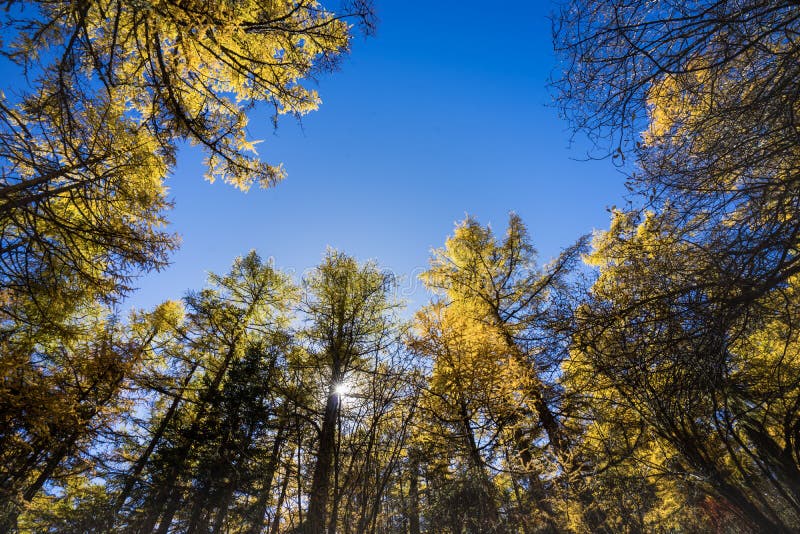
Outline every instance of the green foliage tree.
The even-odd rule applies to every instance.
[[[296,291],[288,278],[252,253],[235,261],[230,273],[224,276],[210,275],[212,287],[185,298],[188,311],[186,324],[181,327],[185,350],[181,357],[197,362],[190,367],[202,369],[191,386],[193,403],[173,413],[175,427],[164,429],[174,434],[154,451],[162,462],[162,469],[150,473],[156,490],[145,497],[145,506],[141,514],[134,514],[133,528],[143,531],[167,532],[176,516],[187,500],[183,494],[197,482],[190,467],[201,461],[205,446],[213,447],[215,440],[232,439],[231,433],[220,435],[226,423],[222,415],[217,415],[231,371],[242,358],[261,343],[273,347],[259,352],[265,360],[278,358],[286,342],[281,340],[280,332],[287,327],[290,307]],[[207,503],[200,500],[188,523],[193,530],[203,517]],[[235,413],[226,413],[225,417],[239,417]],[[149,447],[144,452],[152,455],[153,449]],[[212,492],[211,488],[205,486],[205,492]],[[230,387],[244,387],[233,383]],[[267,361],[265,365],[276,365]]]
[[[303,528],[308,534],[325,532],[330,524],[336,522],[336,516],[331,517],[328,513],[336,445],[337,422],[347,390],[368,367],[369,358],[375,358],[382,352],[388,350],[397,338],[396,319],[393,312],[399,306],[390,298],[394,279],[379,270],[374,263],[359,265],[354,259],[334,250],[329,250],[320,266],[304,280],[305,297],[302,308],[309,319],[302,335],[308,340],[310,363],[319,369],[324,406],[306,521]]]

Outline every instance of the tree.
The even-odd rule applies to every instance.
[[[330,517],[328,510],[336,444],[337,422],[345,389],[357,380],[356,376],[368,368],[368,359],[388,350],[397,338],[397,320],[392,312],[399,306],[390,297],[393,281],[389,275],[380,271],[374,263],[359,265],[354,259],[334,250],[329,250],[322,263],[303,282],[306,294],[302,308],[307,317],[307,325],[302,334],[308,340],[310,363],[319,369],[324,405],[305,525],[304,530],[309,534],[325,532],[329,522],[335,522],[337,517]]]
[[[126,325],[99,306],[83,310],[86,315],[72,318],[70,335],[36,336],[35,341],[16,338],[6,339],[2,371],[2,417],[0,421],[0,521],[5,531],[14,528],[18,516],[48,484],[59,483],[66,487],[75,486],[75,473],[95,468],[92,449],[105,440],[122,419],[129,405],[125,397],[134,376],[141,372],[153,347],[155,338],[164,331],[168,317],[179,313],[174,303],[166,302],[151,313],[134,315]]]
[[[642,532],[674,529],[678,531],[712,531],[715,525],[727,533],[726,520],[734,519],[734,515],[710,517],[703,508],[703,501],[709,497],[693,483],[696,475],[690,471],[682,471],[680,453],[651,426],[650,419],[642,414],[643,391],[618,388],[619,381],[635,372],[622,364],[603,373],[594,353],[581,350],[583,338],[589,331],[587,323],[582,323],[572,350],[563,367],[563,380],[566,401],[563,407],[568,431],[573,440],[572,461],[578,468],[571,474],[564,501],[560,505],[568,531],[585,532]],[[614,357],[624,358],[631,353],[609,353],[606,366],[610,367]],[[673,396],[662,390],[663,403],[673,402]],[[617,375],[620,367],[626,370]]]
[[[163,182],[174,166],[177,145],[186,141],[200,146],[206,153],[207,179],[221,179],[245,190],[254,183],[269,187],[284,177],[283,167],[260,161],[246,132],[247,111],[259,103],[269,104],[276,114],[303,114],[319,106],[318,94],[301,83],[318,69],[333,68],[349,47],[352,17],[370,25],[369,4],[363,1],[339,4],[336,14],[312,0],[212,2],[123,2],[115,1],[22,3],[7,1],[0,24],[4,32],[2,54],[17,65],[28,84],[14,98],[0,95],[0,280],[5,291],[1,320],[19,316],[19,310],[35,307],[39,315],[25,319],[40,325],[64,317],[44,304],[50,300],[70,302],[117,297],[126,291],[131,275],[165,265],[168,252],[176,246],[175,237],[163,232],[164,212],[169,206]]]
[[[175,237],[164,231],[163,211],[170,206],[163,183],[167,169],[154,139],[141,139],[131,124],[121,123],[112,111],[80,107],[71,118],[71,126],[59,125],[51,115],[56,112],[53,102],[37,103],[36,118],[22,118],[27,111],[0,105],[0,279],[4,288],[0,318],[4,331],[24,327],[42,329],[62,327],[76,309],[88,302],[113,299],[127,290],[132,276],[138,271],[156,269],[166,265],[167,255],[176,245]],[[84,164],[74,161],[90,152],[91,164]],[[59,164],[69,170],[57,170]]]
[[[604,147],[624,151],[647,148],[638,144],[640,132],[648,128],[649,119],[661,113],[652,111],[653,99],[674,98],[685,106],[662,117],[687,119],[690,135],[713,132],[717,141],[734,131],[756,133],[762,126],[771,125],[767,132],[777,135],[761,145],[765,154],[788,155],[794,145],[792,119],[797,110],[797,98],[790,88],[798,76],[796,38],[798,11],[796,3],[786,0],[768,3],[756,0],[734,3],[718,0],[645,2],[640,0],[571,0],[561,5],[554,22],[554,44],[565,65],[554,81],[558,104],[573,127],[587,133],[596,141],[610,140]],[[732,154],[722,163],[743,169],[752,153]],[[757,149],[753,136],[729,140],[746,151]],[[669,127],[658,130],[658,137],[682,142]],[[695,113],[685,113],[694,106]]]
[[[654,210],[670,209],[683,219],[681,228],[705,239],[703,246],[732,264],[728,280],[740,301],[753,301],[800,271],[796,249],[798,241],[798,148],[796,118],[800,104],[794,88],[799,75],[797,37],[799,10],[795,2],[746,1],[644,2],[638,0],[605,2],[573,1],[561,10],[555,33],[556,46],[567,66],[556,84],[558,101],[572,125],[599,140],[610,139],[618,154],[634,152],[639,169],[631,175],[630,186]]]
[[[585,240],[566,250],[551,264],[540,270],[535,263],[535,250],[529,241],[527,230],[519,217],[512,213],[505,238],[498,242],[490,228],[482,227],[472,218],[468,218],[456,227],[455,235],[447,239],[444,249],[435,250],[429,270],[422,275],[427,287],[440,293],[449,305],[455,306],[467,317],[495,330],[502,339],[510,355],[529,376],[519,378],[526,383],[526,401],[538,417],[552,447],[557,450],[563,446],[557,419],[549,401],[555,392],[540,379],[540,373],[546,373],[556,368],[565,346],[558,343],[565,339],[550,335],[558,332],[557,327],[559,297],[563,297],[568,275],[584,246]]]
[[[617,213],[609,231],[597,237],[591,258],[601,269],[588,302],[579,311],[581,328],[575,344],[581,360],[613,387],[621,404],[627,405],[669,450],[672,479],[681,478],[718,500],[756,529],[790,530],[797,519],[797,469],[793,430],[797,422],[797,380],[784,375],[782,370],[794,368],[797,353],[789,325],[794,323],[794,284],[778,289],[747,307],[746,313],[719,294],[727,288],[727,265],[714,262],[705,250],[684,239],[666,215],[650,214],[640,221],[629,214]]]
[[[518,389],[518,380],[527,370],[517,368],[514,361],[508,358],[503,341],[497,334],[460,313],[457,307],[447,308],[439,301],[417,313],[414,336],[408,342],[413,352],[431,360],[431,370],[420,408],[421,418],[416,423],[420,440],[428,452],[425,461],[452,477],[448,480],[444,475],[436,492],[442,497],[432,504],[432,521],[442,521],[440,528],[449,520],[449,528],[457,532],[466,527],[468,532],[503,532],[496,489],[494,485],[493,457],[498,449],[501,430],[509,421],[509,405]]]
[[[179,370],[174,385],[162,386],[155,390],[167,398],[167,410],[162,414],[156,412],[151,415],[149,437],[139,445],[138,457],[124,479],[122,494],[118,497],[115,512],[119,513],[137,483],[146,490],[137,497],[133,513],[123,516],[122,524],[135,531],[167,532],[186,499],[185,491],[205,475],[197,465],[205,454],[203,440],[209,440],[208,447],[221,446],[218,441],[241,439],[238,428],[224,432],[250,405],[264,401],[263,397],[247,397],[254,392],[244,383],[232,381],[231,372],[238,376],[248,359],[261,359],[263,367],[251,378],[255,381],[289,351],[286,330],[291,305],[297,293],[289,278],[252,252],[235,260],[227,276],[210,274],[211,287],[186,297],[187,319],[174,333],[180,343],[173,347],[174,366]],[[226,397],[227,388],[242,388],[241,405]],[[207,502],[199,502],[199,513],[207,513]],[[191,524],[192,518],[180,517],[181,521]],[[252,423],[250,431],[257,432]]]
[[[795,351],[789,325],[794,324],[794,283],[800,268],[798,262],[797,95],[794,89],[798,76],[797,20],[800,13],[795,2],[575,2],[562,9],[556,31],[556,45],[568,63],[558,84],[560,104],[574,126],[599,139],[610,139],[618,155],[633,154],[638,158],[629,185],[639,196],[630,210],[614,213],[611,229],[596,239],[593,260],[601,272],[587,305],[581,310],[583,324],[578,346],[596,372],[607,376],[617,391],[665,443],[674,448],[674,471],[693,474],[687,479],[756,529],[791,529],[798,517],[792,431],[786,432],[797,418],[793,406],[796,397],[794,381],[778,378],[774,389],[762,378],[766,372],[782,378],[781,366],[793,367]]]
[[[556,375],[569,345],[569,279],[586,241],[582,239],[544,267],[536,266],[536,253],[520,218],[512,213],[504,238],[498,239],[490,229],[469,218],[459,224],[442,249],[435,250],[428,270],[422,276],[426,286],[439,294],[446,311],[441,319],[428,318],[419,322],[430,344],[418,344],[427,355],[436,359],[438,372],[460,378],[449,386],[465,387],[472,381],[467,377],[483,377],[493,387],[468,387],[473,400],[461,407],[480,415],[485,434],[493,437],[496,458],[506,456],[501,450],[508,450],[506,469],[513,473],[511,484],[523,485],[520,517],[530,518],[538,511],[546,528],[556,528],[546,489],[559,462],[568,459],[569,443],[565,435],[559,409],[561,388]],[[468,405],[479,398],[484,394],[479,411]],[[432,382],[431,387],[437,396],[445,393]],[[466,400],[462,393],[452,398],[458,402]],[[442,357],[450,352],[457,356]]]

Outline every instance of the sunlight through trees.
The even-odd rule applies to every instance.
[[[400,297],[399,278],[378,264],[329,247],[316,267],[297,276],[254,251],[234,259],[226,274],[210,273],[205,287],[170,295],[150,310],[118,311],[137,275],[166,266],[178,240],[165,227],[170,206],[164,181],[175,170],[177,149],[187,142],[204,150],[206,177],[243,189],[272,186],[285,177],[281,163],[258,156],[247,129],[249,111],[266,104],[275,116],[313,112],[321,101],[309,82],[319,70],[332,70],[348,52],[357,25],[369,33],[375,20],[369,1],[146,1],[4,2],[1,49],[5,61],[24,72],[24,84],[0,98],[0,531],[12,533],[361,534],[484,533],[795,532],[800,524],[800,176],[797,114],[800,110],[800,7],[797,2],[574,0],[561,4],[554,19],[555,47],[563,63],[553,82],[556,102],[572,128],[627,173],[630,195],[624,207],[610,209],[607,229],[577,237],[551,259],[540,258],[523,218],[511,212],[503,229],[468,215],[432,251],[420,278],[429,302],[410,311]]]

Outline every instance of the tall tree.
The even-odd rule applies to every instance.
[[[308,340],[311,363],[320,370],[324,408],[322,414],[316,457],[304,530],[309,534],[325,532],[330,521],[336,521],[336,517],[330,517],[328,510],[336,444],[337,421],[341,410],[342,399],[351,383],[367,366],[367,359],[388,349],[397,339],[396,319],[393,311],[399,306],[391,297],[393,278],[380,270],[374,263],[359,264],[352,258],[334,250],[328,250],[322,263],[303,282],[306,294],[302,308],[308,319],[302,335]]]
[[[45,305],[50,300],[67,304],[93,298],[118,296],[128,288],[130,276],[163,266],[176,240],[163,231],[164,211],[169,207],[163,182],[174,166],[177,144],[187,141],[205,150],[208,180],[220,179],[245,190],[255,183],[269,187],[286,175],[280,165],[261,162],[246,134],[247,112],[260,102],[271,106],[275,114],[301,115],[318,107],[319,95],[301,83],[317,69],[331,68],[347,52],[352,32],[348,18],[370,23],[368,2],[339,3],[335,14],[315,1],[124,2],[113,0],[78,2],[21,2],[7,1],[0,22],[5,35],[0,50],[4,57],[20,66],[20,80],[29,80],[28,85],[15,87],[17,96],[0,95],[0,280],[6,291],[0,320],[16,317],[25,306],[35,306],[42,317],[30,319],[37,322],[58,321],[60,308]]]
[[[629,186],[640,195],[632,210],[614,213],[610,230],[597,238],[593,258],[601,274],[582,313],[584,322],[579,345],[597,373],[602,373],[658,436],[676,450],[677,472],[694,473],[687,480],[719,500],[754,529],[790,530],[798,518],[792,428],[797,415],[794,405],[795,385],[777,370],[785,364],[792,369],[795,354],[790,325],[794,324],[794,286],[798,271],[798,146],[796,129],[798,62],[797,31],[800,12],[795,2],[723,1],[670,2],[574,1],[562,10],[556,32],[557,47],[565,55],[567,68],[558,85],[561,104],[577,128],[612,141],[617,154],[634,154],[638,159]],[[775,389],[763,381],[763,373],[776,373]]]
[[[416,354],[430,359],[432,368],[421,407],[422,418],[416,426],[429,447],[438,449],[436,457],[427,459],[429,463],[443,462],[440,469],[453,471],[453,481],[442,481],[441,495],[451,495],[453,503],[444,498],[434,505],[435,514],[449,515],[445,508],[456,506],[459,512],[449,526],[455,530],[490,532],[504,532],[500,520],[497,490],[494,486],[493,457],[498,449],[501,430],[508,422],[509,412],[508,406],[517,388],[519,376],[528,371],[518,369],[514,360],[508,358],[503,341],[496,333],[462,315],[456,307],[447,308],[439,302],[417,313],[415,334],[410,341],[410,347]]]
[[[444,248],[435,251],[428,271],[422,275],[427,287],[441,293],[448,304],[459,308],[459,312],[495,331],[504,343],[509,354],[526,374],[520,377],[526,396],[520,407],[536,415],[547,436],[550,446],[557,451],[564,446],[556,413],[551,403],[556,401],[557,390],[541,378],[555,369],[564,353],[566,338],[558,336],[559,308],[570,272],[584,247],[585,239],[568,249],[542,270],[535,263],[535,250],[529,241],[527,230],[519,217],[512,213],[505,238],[499,242],[490,229],[469,218],[457,226],[454,235],[447,240]]]
[[[18,515],[46,485],[57,481],[66,486],[73,484],[72,472],[92,468],[91,449],[100,445],[116,425],[121,423],[130,405],[125,395],[153,349],[153,341],[166,327],[167,317],[180,313],[172,303],[167,303],[148,314],[137,314],[126,324],[108,313],[106,309],[95,306],[84,311],[88,315],[71,319],[73,331],[69,337],[55,336],[28,341],[26,351],[21,351],[23,343],[6,341],[2,374],[2,417],[0,421],[0,518],[4,531],[13,528]]]
[[[553,465],[542,467],[539,461],[545,456],[566,460],[569,443],[563,433],[563,422],[559,416],[560,388],[557,378],[559,367],[569,345],[569,308],[567,299],[570,275],[585,245],[583,239],[542,268],[536,265],[536,253],[520,218],[512,213],[504,238],[500,239],[488,228],[469,218],[459,224],[442,249],[435,250],[430,267],[422,276],[427,286],[439,294],[449,317],[438,329],[455,328],[461,332],[454,334],[480,347],[460,355],[458,366],[441,361],[442,369],[450,368],[464,376],[487,376],[487,380],[505,381],[501,388],[503,401],[501,409],[496,400],[482,408],[492,414],[491,431],[511,452],[509,469],[525,478],[524,486],[528,488],[524,516],[530,516],[538,508],[544,522],[555,528],[543,486]],[[439,357],[442,351],[436,350],[429,355]]]
[[[156,528],[160,531],[167,532],[185,500],[185,492],[202,474],[191,469],[203,454],[203,442],[206,437],[212,444],[221,439],[234,439],[234,429],[223,435],[216,434],[232,423],[227,419],[244,417],[238,413],[246,408],[234,403],[227,412],[219,413],[226,404],[225,395],[226,388],[246,387],[242,384],[230,382],[229,375],[251,351],[258,352],[268,370],[282,353],[286,344],[283,339],[295,290],[288,277],[252,252],[245,257],[237,258],[227,276],[210,274],[211,287],[186,297],[187,319],[176,333],[181,339],[175,359],[191,362],[178,367],[191,377],[187,386],[182,376],[178,376],[175,391],[166,390],[170,407],[163,416],[152,418],[151,438],[141,445],[140,457],[133,464],[129,476],[147,475],[139,484],[152,490],[139,497],[139,509],[127,522],[133,530],[149,532]],[[257,396],[251,403],[261,402]],[[140,468],[149,465],[145,472]],[[129,482],[124,487],[130,491]]]
[[[651,214],[640,222],[629,214],[617,213],[610,231],[597,237],[592,258],[602,269],[592,291],[592,298],[581,310],[582,327],[577,345],[596,373],[606,377],[618,392],[659,436],[679,453],[672,470],[684,473],[708,494],[719,497],[755,527],[790,530],[797,517],[797,459],[792,428],[797,424],[797,380],[784,375],[782,369],[795,367],[796,350],[789,325],[794,323],[794,285],[772,290],[768,296],[748,305],[746,314],[721,292],[727,287],[727,265],[714,262],[716,258],[689,241],[675,237],[681,235],[665,217]],[[776,377],[774,382],[763,380],[764,373]]]
[[[579,0],[563,6],[556,28],[556,45],[568,67],[556,84],[559,101],[575,127],[613,141],[618,154],[631,153],[637,157],[636,168],[629,183],[643,205],[657,212],[668,209],[681,219],[675,230],[685,231],[683,237],[719,256],[715,261],[729,269],[721,297],[734,298],[742,305],[755,300],[799,272],[797,249],[800,224],[797,217],[800,198],[796,117],[800,104],[793,88],[800,77],[797,37],[800,10],[795,2],[727,1],[660,2],[628,1],[595,2]]]

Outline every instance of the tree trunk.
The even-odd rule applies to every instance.
[[[524,478],[528,488],[527,494],[527,498],[522,501],[526,504],[524,512],[530,512],[531,501],[543,514],[545,523],[544,528],[544,532],[558,532],[558,528],[554,520],[555,513],[551,505],[547,501],[547,492],[543,486],[542,482],[536,472],[531,472],[531,467],[533,464],[533,457],[531,453],[530,446],[524,433],[521,429],[517,428],[513,433],[514,448],[519,456],[523,471],[525,472]]]
[[[253,506],[251,514],[251,524],[245,534],[259,534],[262,529],[266,513],[269,503],[273,479],[277,468],[277,464],[284,439],[284,429],[280,428],[274,440],[270,458],[263,486],[258,499]]]
[[[281,510],[286,495],[289,482],[291,477],[287,471],[282,484],[281,489],[277,503],[276,502],[275,513],[270,531],[270,534],[279,534],[280,526],[280,520]]]
[[[561,437],[560,424],[544,398],[544,386],[534,370],[531,370],[531,383],[528,389],[528,393],[532,398],[535,411],[548,437],[551,446],[556,454],[559,455],[563,452],[563,445]],[[513,337],[506,329],[498,315],[495,320],[499,321],[501,331],[506,344],[512,355],[523,370],[531,367],[524,354],[517,344]]]
[[[465,441],[468,451],[468,457],[472,473],[478,478],[482,493],[479,498],[482,502],[479,503],[479,513],[481,517],[476,518],[482,526],[488,528],[490,532],[494,532],[494,530],[499,524],[499,515],[492,491],[494,487],[491,481],[489,480],[485,469],[483,460],[480,454],[472,427],[466,404],[462,398],[460,406],[460,414],[462,418],[462,422]]]
[[[183,397],[184,393],[190,382],[198,365],[196,362],[191,368],[183,381],[179,392],[174,398],[168,409],[145,450],[137,460],[130,472],[128,473],[125,484],[122,489],[116,500],[112,514],[112,520],[121,510],[129,496],[155,448],[161,440],[165,431],[172,420]]]
[[[409,518],[409,534],[420,534],[420,516],[418,479],[419,471],[419,459],[413,452],[409,460],[410,464],[409,469],[410,473],[409,490],[409,494],[410,508],[408,512]]]
[[[163,518],[159,523],[158,534],[165,534],[178,508],[183,491],[179,487],[180,478],[192,448],[197,441],[197,435],[201,421],[205,415],[207,408],[206,404],[200,404],[189,428],[186,433],[185,441],[172,465],[165,480],[166,486],[160,490],[153,504],[158,507],[162,502],[166,504],[159,509],[165,510]],[[207,388],[208,396],[207,402],[212,401],[218,392],[219,387],[236,353],[237,340],[233,340],[214,378]],[[152,529],[158,520],[158,509],[150,515],[145,523],[146,531]]]
[[[205,510],[206,512],[210,491],[210,484],[204,484],[200,491],[194,491],[194,502],[188,525],[187,526],[185,534],[195,534],[201,523]]]
[[[223,524],[229,510],[236,486],[238,481],[232,479],[226,486],[222,497],[219,502],[218,509],[214,522],[211,529],[211,534],[218,534],[221,532]]]
[[[77,433],[73,433],[73,435],[66,440],[66,443],[62,444],[53,454],[47,462],[45,466],[32,485],[27,488],[22,497],[29,503],[55,471],[58,466],[68,454],[78,437]]]
[[[305,529],[306,534],[320,534],[325,532],[326,512],[329,497],[330,479],[335,441],[335,436],[337,417],[339,406],[339,395],[335,393],[334,387],[335,380],[329,390],[323,422],[320,435],[320,442],[313,477]]]
[[[157,534],[167,534],[168,532],[174,517],[180,504],[180,497],[183,493],[183,490],[177,486],[173,486],[165,511],[158,525]]]

